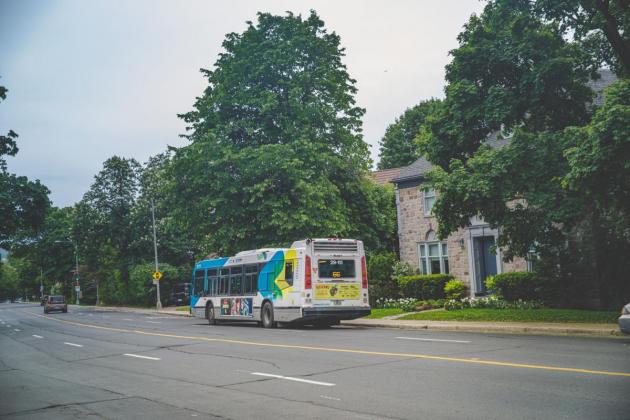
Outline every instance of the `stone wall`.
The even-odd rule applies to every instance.
[[[426,241],[427,233],[432,230],[437,233],[438,226],[435,217],[424,215],[424,205],[423,194],[419,186],[397,189],[397,203],[399,247],[401,260],[408,263],[415,268],[419,269],[418,243]],[[468,252],[469,241],[466,229],[460,229],[446,239],[448,251],[449,271],[455,277],[464,282],[469,290],[472,277],[472,270],[469,265]],[[500,272],[526,271],[527,267],[525,259],[516,257],[513,262],[501,262]]]

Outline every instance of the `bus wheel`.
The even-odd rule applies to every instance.
[[[209,325],[216,325],[216,319],[213,304],[209,303],[206,309],[206,317],[209,323]]]
[[[262,307],[261,312],[262,326],[265,328],[271,328],[275,327],[274,317],[273,312],[273,308],[270,302],[265,302]]]

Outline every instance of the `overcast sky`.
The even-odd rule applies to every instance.
[[[133,1],[33,0],[0,0],[0,84],[9,88],[8,99],[0,104],[0,132],[17,131],[20,151],[16,157],[8,159],[10,171],[42,181],[51,191],[51,198],[55,206],[69,206],[81,199],[107,158],[114,155],[134,158],[141,162],[171,146],[182,146],[186,141],[178,137],[186,126],[176,115],[191,110],[195,97],[202,94],[205,82],[198,70],[212,67],[218,56],[225,33],[245,31],[247,20],[255,21],[258,10],[282,15],[286,11],[304,15],[314,8],[326,24],[326,28],[339,34],[346,51],[345,63],[351,76],[357,80],[358,104],[367,110],[364,120],[364,139],[370,144],[374,161],[378,161],[378,143],[390,123],[406,109],[424,99],[443,96],[444,66],[448,61],[448,51],[457,46],[456,37],[471,14],[480,12],[484,4],[478,0],[389,0],[273,1],[269,0],[193,1],[137,0]]]

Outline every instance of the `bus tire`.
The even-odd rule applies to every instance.
[[[215,312],[213,304],[209,302],[206,307],[206,318],[208,321],[209,325],[216,325],[216,319]]]
[[[274,317],[272,304],[269,302],[265,302],[261,309],[261,320],[263,328],[274,328],[276,324],[274,321]]]

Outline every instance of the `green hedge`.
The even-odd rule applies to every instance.
[[[528,272],[509,272],[495,275],[486,279],[486,288],[491,292],[496,294],[505,300],[511,302],[519,300],[534,300],[542,298],[540,289],[541,283],[539,279],[534,273]]]
[[[464,283],[460,280],[452,279],[454,280],[449,280],[446,284],[444,288],[444,292],[447,299],[460,299],[464,297],[466,291],[466,287]]]
[[[444,288],[447,282],[454,279],[453,275],[445,274],[432,274],[430,275],[417,275],[400,277],[398,280],[401,291],[404,297],[422,300],[439,299],[444,299],[445,297]]]

